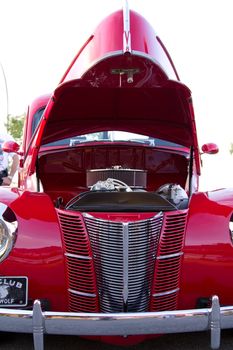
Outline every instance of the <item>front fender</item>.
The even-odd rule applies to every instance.
[[[233,207],[233,195],[231,198],[231,192],[224,189],[219,191],[204,193],[196,193],[191,197],[185,240],[183,262],[181,274],[181,284],[180,305],[190,307],[190,301],[194,308],[201,298],[208,298],[215,294],[219,294],[221,305],[230,305],[233,301],[233,247],[229,227],[229,222],[232,215]]]
[[[52,308],[59,308],[59,310],[67,310],[67,291],[66,284],[65,263],[62,240],[57,215],[53,204],[49,196],[44,193],[36,193],[25,191],[8,204],[15,215],[18,223],[18,227],[16,239],[13,249],[5,260],[0,265],[0,276],[24,276],[28,277],[29,291],[29,299],[34,300],[38,298],[49,300]]]

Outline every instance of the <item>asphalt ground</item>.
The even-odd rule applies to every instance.
[[[210,336],[208,331],[199,333],[173,334],[164,336],[151,340],[146,341],[140,344],[128,347],[115,346],[93,341],[83,339],[78,337],[68,336],[54,336],[46,335],[44,340],[45,350],[69,350],[73,349],[90,350],[117,350],[121,349],[142,350],[149,350],[153,349],[158,350],[205,350],[210,349]],[[26,334],[0,333],[0,350],[33,350],[33,346],[32,335]],[[221,345],[220,350],[233,350],[233,330],[224,330],[222,333]]]

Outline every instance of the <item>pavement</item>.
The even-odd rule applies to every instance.
[[[137,345],[126,347],[105,344],[72,336],[51,336],[49,335],[45,336],[45,340],[44,344],[45,350],[60,350],[58,349],[67,350],[75,349],[90,350],[117,350],[121,349],[142,350],[149,350],[153,349],[158,350],[210,350],[210,339],[209,332],[196,333],[173,334],[162,336],[152,340],[149,340]],[[32,335],[26,334],[0,333],[0,346],[1,350],[33,350],[33,346]],[[233,350],[233,330],[224,330],[222,333],[222,337],[220,350]]]

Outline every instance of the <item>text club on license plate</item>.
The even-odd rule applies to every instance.
[[[27,304],[28,290],[28,278],[26,277],[4,276],[0,276],[0,309],[1,307],[20,306],[26,306]]]

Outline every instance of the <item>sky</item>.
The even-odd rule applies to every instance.
[[[207,142],[216,142],[221,150],[218,155],[202,155],[203,163],[201,186],[206,189],[233,186],[233,157],[229,152],[230,144],[233,140],[233,113],[232,109],[233,79],[233,41],[232,0],[128,0],[130,8],[140,13],[150,22],[170,53],[182,82],[186,84],[192,91],[200,146]],[[0,126],[2,130],[7,112],[14,115],[20,115],[25,112],[28,104],[39,95],[50,92],[56,87],[64,72],[80,47],[93,32],[98,23],[106,16],[112,12],[122,7],[122,0],[65,0],[0,0]],[[4,76],[6,78],[8,95],[8,107],[6,101],[6,89]]]

